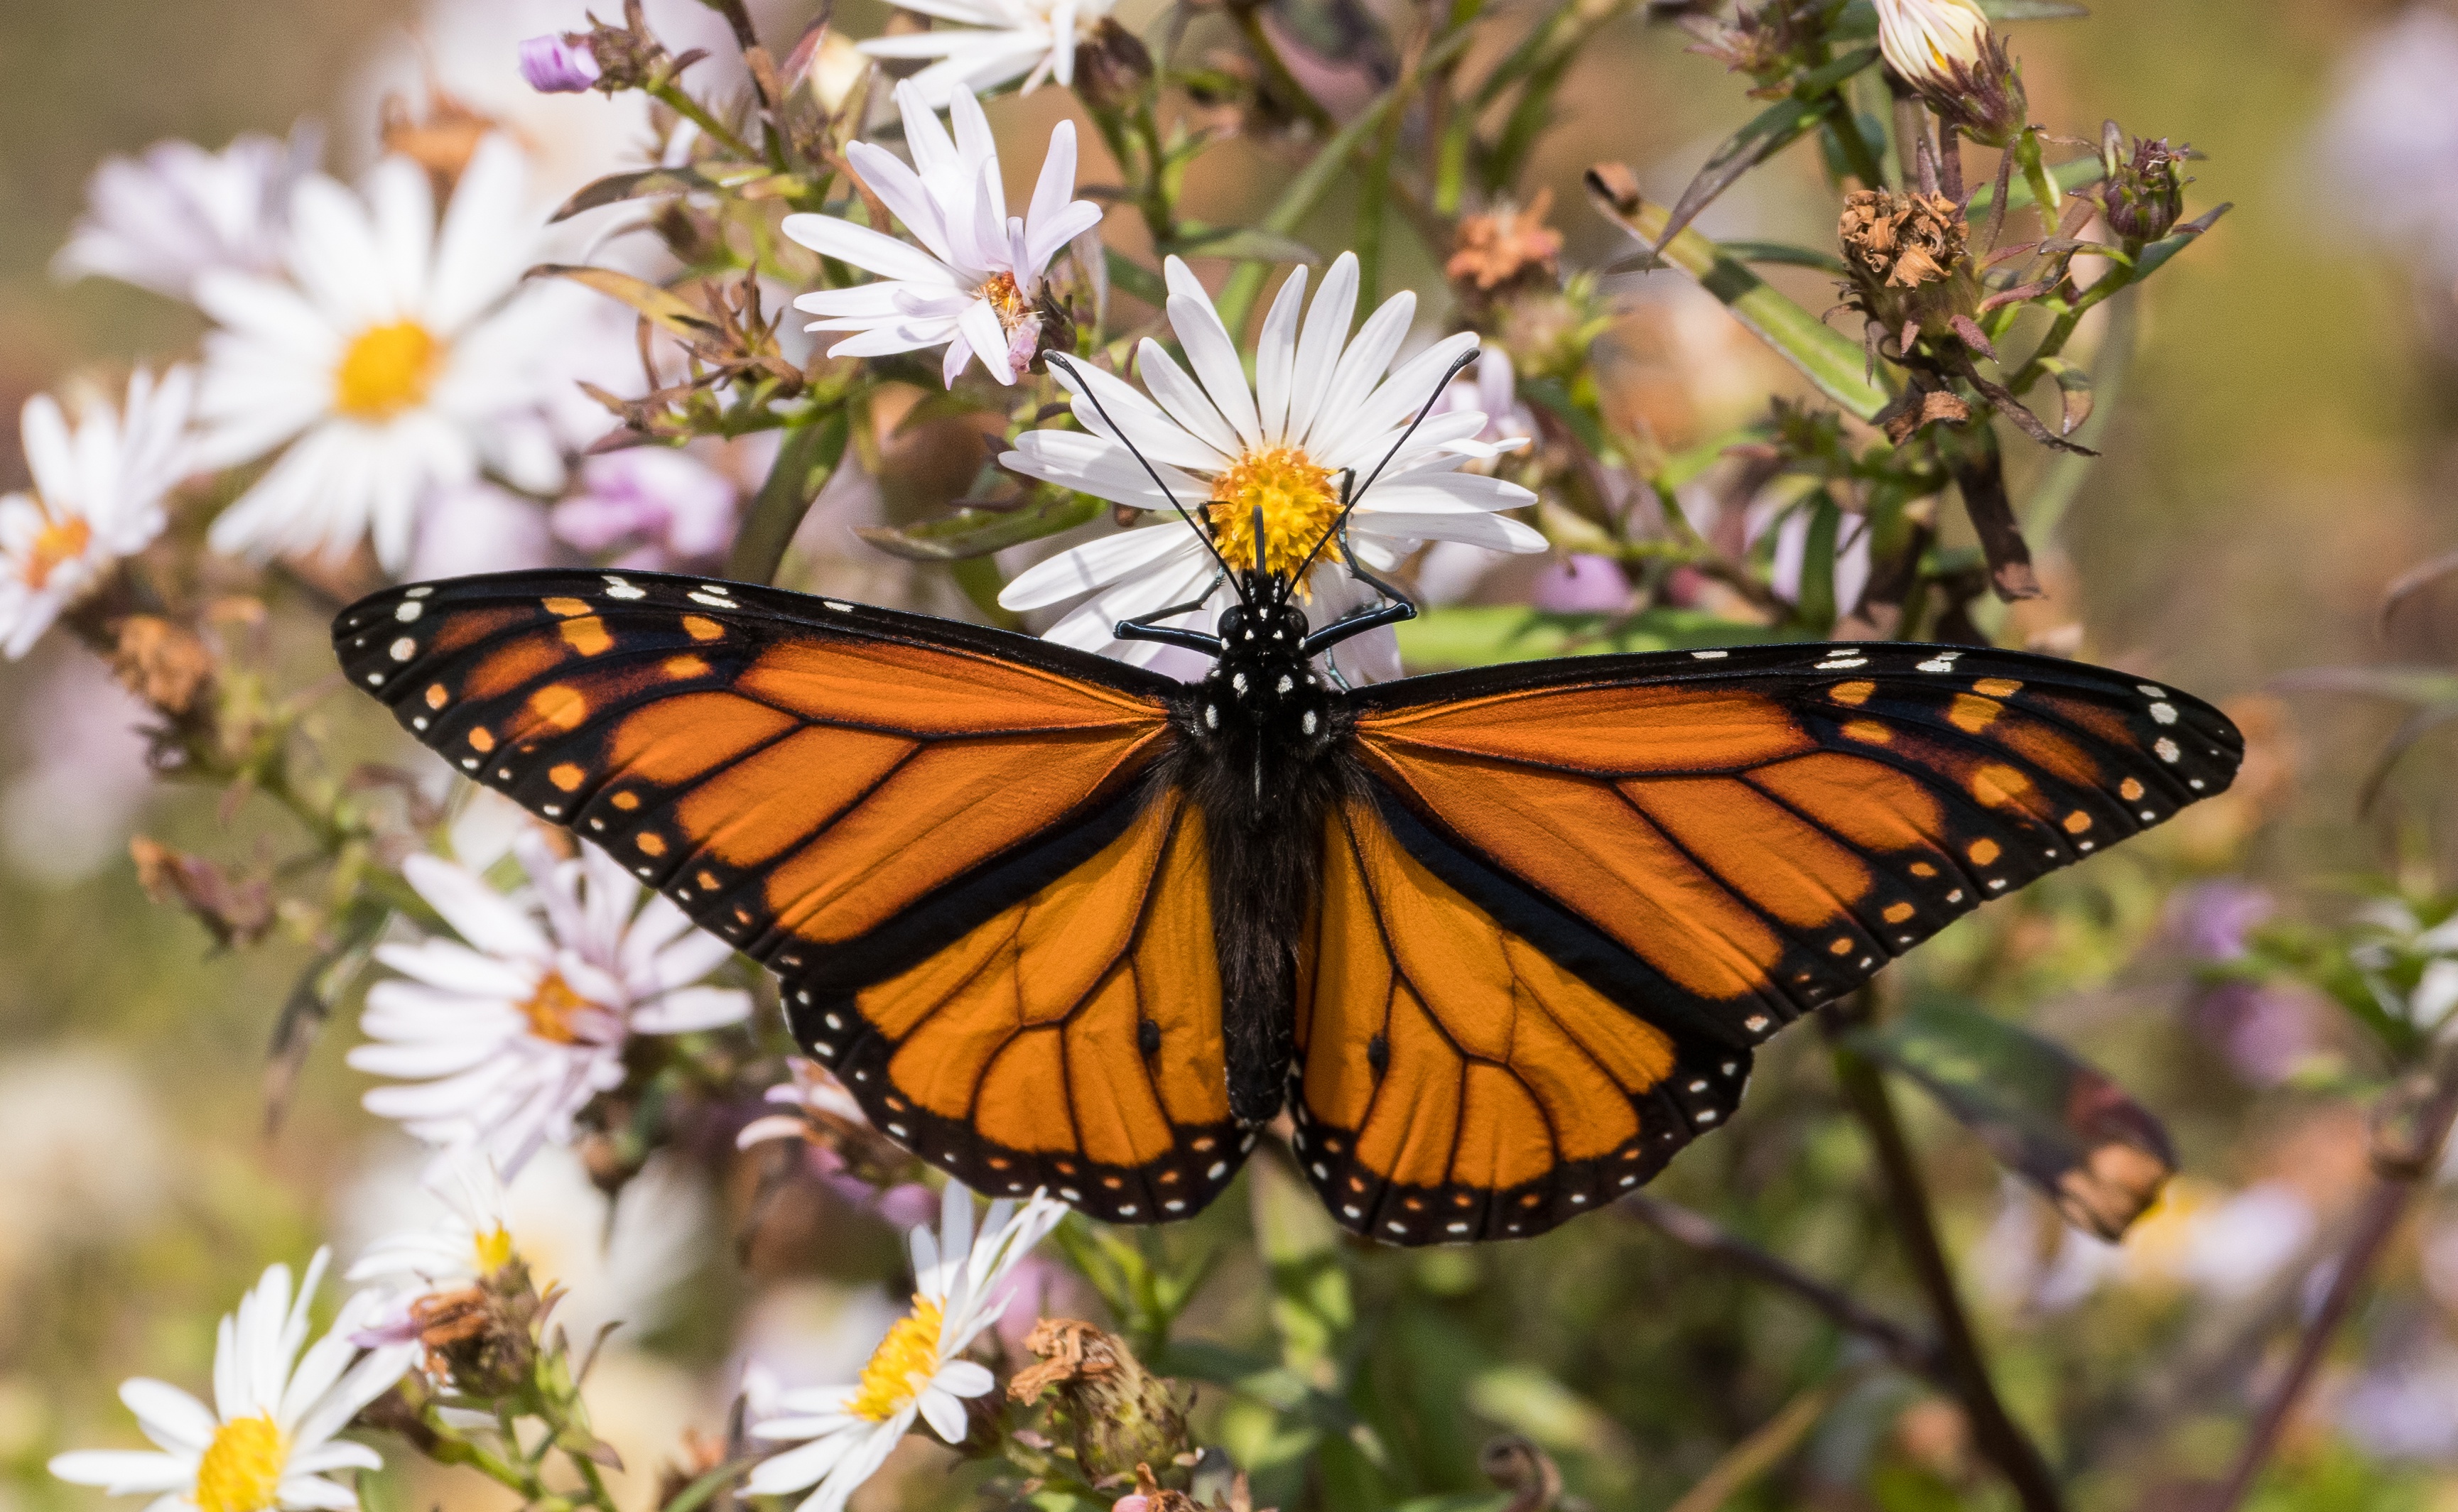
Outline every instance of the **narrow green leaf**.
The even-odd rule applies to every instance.
[[[1128,258],[1115,247],[1105,244],[1103,248],[1105,265],[1113,287],[1156,308],[1164,306],[1167,299],[1166,286],[1160,275]]]
[[[581,187],[553,213],[550,221],[560,221],[586,211],[624,201],[698,192],[731,192],[751,198],[772,197],[792,193],[803,186],[793,176],[777,174],[764,165],[706,163],[676,168],[658,167],[606,176]]]
[[[858,535],[886,552],[913,561],[950,562],[985,556],[1005,549],[1077,528],[1094,520],[1107,507],[1102,501],[1088,495],[1051,488],[1041,489],[1020,507],[1006,510],[961,506],[947,517],[908,527],[859,528]]]
[[[2221,204],[2187,227],[2179,228],[2177,232],[2143,247],[2135,259],[2133,280],[2137,282],[2151,274],[2193,241],[2233,207],[2231,202]]]
[[[1822,487],[1805,500],[1802,507],[1811,510],[1795,607],[1795,618],[1811,635],[1822,638],[1831,633],[1840,608],[1836,595],[1835,573],[1842,515],[1833,498]]]
[[[1404,662],[1414,672],[1566,656],[1720,647],[1791,638],[1771,627],[1723,618],[1700,610],[1658,608],[1635,615],[1552,612],[1512,605],[1431,609],[1396,628]]]
[[[1852,1031],[1846,1042],[1922,1085],[2006,1167],[2045,1192],[2070,1223],[2114,1241],[2149,1207],[2177,1165],[2174,1150],[2162,1124],[2101,1072],[2053,1042],[1957,1001],[1935,997],[1887,1025]]]
[[[576,265],[542,264],[529,270],[525,277],[557,277],[567,279],[621,301],[669,333],[689,341],[717,336],[720,328],[697,307],[657,284],[616,270]]]
[[[1692,229],[1681,232],[1663,244],[1662,260],[1692,275],[1756,334],[1799,369],[1825,396],[1864,421],[1872,421],[1886,405],[1889,396],[1867,378],[1864,351]],[[1669,212],[1638,196],[1635,178],[1619,164],[1593,168],[1587,176],[1592,197],[1601,211],[1649,246],[1657,244]]]
[[[1825,117],[1828,106],[1823,97],[1787,97],[1769,107],[1717,147],[1672,207],[1665,235],[1678,235],[1719,195],[1747,173],[1815,129]]]
[[[1815,269],[1841,278],[1849,278],[1849,268],[1841,258],[1830,252],[1778,242],[1755,240],[1727,240],[1716,244],[1724,256],[1743,262],[1798,266]]]

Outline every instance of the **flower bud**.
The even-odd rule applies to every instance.
[[[2112,121],[2104,138],[2104,162],[2108,173],[2101,197],[2111,231],[2130,244],[2147,243],[2166,236],[2181,216],[2184,185],[2191,180],[2180,171],[2190,153],[2190,147],[2171,147],[2166,139],[2135,138],[2130,157],[2119,158],[2117,148],[2123,137]]]
[[[1054,1388],[1058,1396],[1053,1425],[1072,1431],[1077,1461],[1086,1479],[1094,1481],[1138,1472],[1149,1479],[1148,1464],[1173,1465],[1190,1447],[1183,1409],[1166,1380],[1148,1373],[1122,1340],[1082,1321],[1045,1317],[1035,1325],[1025,1345],[1041,1361],[1017,1373],[1008,1387],[1010,1399],[1029,1402]],[[1141,1486],[1148,1495],[1158,1491],[1158,1486]]]
[[[518,49],[518,66],[524,79],[537,93],[584,93],[598,84],[602,70],[594,52],[584,36],[550,33],[522,40]]]
[[[1094,110],[1122,111],[1141,102],[1155,74],[1152,55],[1137,36],[1111,17],[1103,17],[1092,36],[1077,45],[1074,68],[1074,88],[1078,95]]]
[[[1980,299],[1973,259],[1968,256],[1968,229],[1956,202],[1944,197],[1861,190],[1849,196],[1839,225],[1839,242],[1854,280],[1844,288],[1849,302],[1907,346],[1924,331],[1938,335],[1953,330],[1958,315],[1968,323]]]
[[[1918,92],[1942,120],[1985,145],[2003,147],[2024,128],[2029,111],[2018,72],[1975,0],[1877,0],[1881,51],[1892,73]]]

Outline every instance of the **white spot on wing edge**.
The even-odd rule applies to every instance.
[[[608,586],[604,590],[607,596],[620,599],[635,600],[646,597],[646,590],[635,586],[622,577],[612,574],[604,574]]]
[[[2173,764],[2179,760],[2181,754],[2180,749],[2174,740],[2163,736],[2155,743],[2154,750],[2162,761]]]
[[[398,621],[405,623],[414,622],[420,618],[423,612],[423,605],[412,598],[396,606],[395,616]]]
[[[1691,652],[1694,659],[1704,660],[1723,659],[1729,656],[1729,652],[1724,650],[1698,650]]]
[[[2151,703],[2148,711],[2156,723],[2163,725],[2175,724],[2178,716],[2177,711],[2172,704],[2163,701]]]

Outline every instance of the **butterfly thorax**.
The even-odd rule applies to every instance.
[[[1218,621],[1221,648],[1212,669],[1182,704],[1189,785],[1203,812],[1210,852],[1214,930],[1222,969],[1223,1025],[1232,1110],[1242,1123],[1260,1124],[1279,1112],[1291,1054],[1298,948],[1317,887],[1323,819],[1341,785],[1338,753],[1345,721],[1340,698],[1302,654],[1308,625],[1302,612],[1284,599],[1285,586],[1267,582]]]

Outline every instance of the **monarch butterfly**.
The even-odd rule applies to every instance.
[[[1219,570],[1238,596],[1210,634],[1158,624],[1189,604],[1117,628],[1213,657],[1199,684],[1007,632],[762,587],[625,571],[533,570],[388,589],[342,611],[333,632],[347,675],[463,772],[596,844],[780,977],[791,1030],[891,1138],[982,1191],[1052,1191],[1094,1217],[1139,1224],[1189,1216],[1219,1193],[1286,1101],[1299,1163],[1343,1227],[1403,1245],[1531,1236],[1637,1186],[1736,1108],[1758,1044],[1966,912],[2228,787],[2242,743],[2227,717],[2193,697],[2111,671],[2013,652],[1906,644],[1797,644],[1536,661],[1345,689],[1314,671],[1322,652],[1414,607],[1323,532],[1383,602],[1316,630],[1294,599],[1304,571],[1270,572],[1258,561]]]

